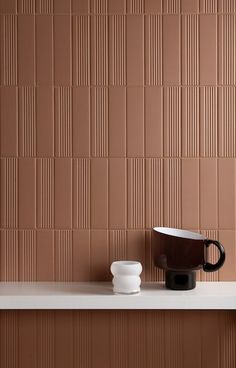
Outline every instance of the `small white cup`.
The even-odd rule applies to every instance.
[[[112,281],[113,283],[113,289],[114,293],[129,294],[140,293],[141,278],[139,277],[142,271],[142,266],[140,262],[134,261],[116,261],[112,263],[110,268],[113,275],[114,276]]]

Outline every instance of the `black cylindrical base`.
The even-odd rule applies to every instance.
[[[190,290],[195,288],[196,286],[196,275],[195,271],[172,271],[168,270],[167,272],[166,270],[166,287],[173,290]]]

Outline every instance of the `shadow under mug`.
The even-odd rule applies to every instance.
[[[185,230],[163,227],[156,227],[152,229],[154,233],[153,252],[153,258],[155,266],[165,270],[166,272],[166,286],[171,289],[180,290],[185,290],[194,288],[196,285],[196,279],[195,270],[203,269],[206,272],[211,272],[216,271],[224,264],[225,258],[225,251],[223,245],[218,241],[209,239],[201,234]],[[211,244],[215,245],[219,252],[219,259],[214,265],[207,260],[207,249]]]

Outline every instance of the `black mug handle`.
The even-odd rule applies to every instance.
[[[206,272],[212,272],[217,270],[224,264],[225,258],[225,250],[222,244],[219,242],[215,240],[206,239],[205,238],[204,243],[207,249],[210,245],[210,244],[214,244],[218,249],[220,253],[220,256],[218,261],[214,264],[212,264],[206,261],[203,266],[203,270]]]

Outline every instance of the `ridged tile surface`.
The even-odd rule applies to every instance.
[[[117,259],[141,260],[143,267],[142,280],[153,281],[165,279],[163,271],[154,267],[152,260],[153,235],[152,226],[178,227],[200,232],[208,237],[220,240],[226,249],[225,266],[215,273],[198,272],[198,280],[236,280],[236,124],[235,105],[236,1],[229,0],[1,0],[0,6],[0,279],[6,281],[68,281],[111,280],[110,263]],[[168,368],[199,367],[235,368],[235,348],[234,318],[232,313],[164,312],[95,312],[44,312],[0,312],[0,366],[4,368],[103,367],[125,368],[162,367]],[[215,248],[209,247],[209,257],[214,261],[218,260]]]

